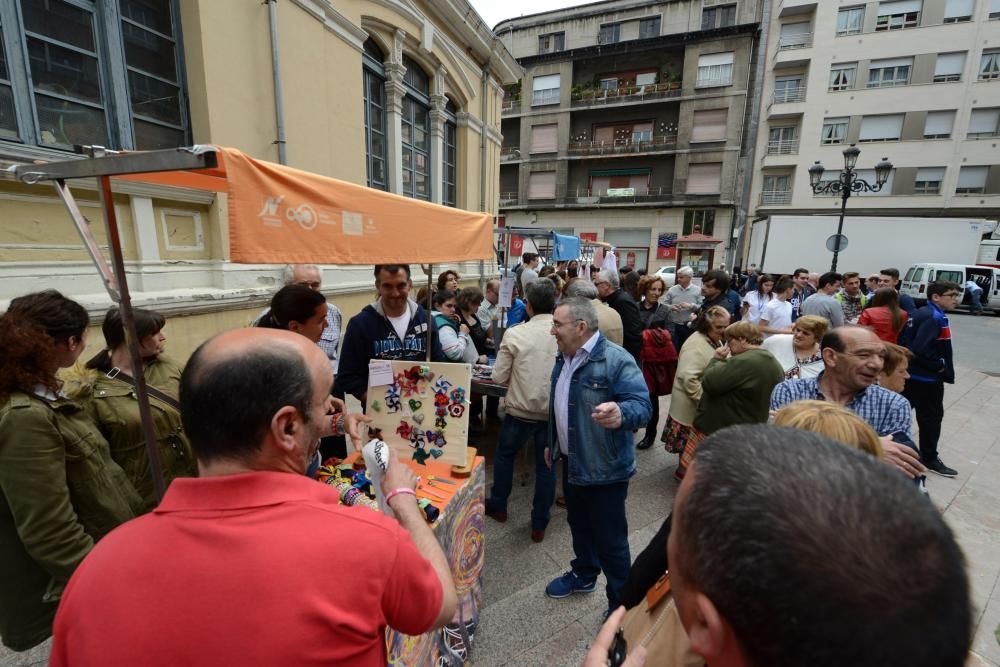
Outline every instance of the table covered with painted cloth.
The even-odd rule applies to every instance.
[[[441,511],[432,528],[450,564],[458,599],[455,617],[444,628],[417,636],[406,635],[387,628],[386,637],[389,666],[397,667],[457,667],[471,660],[474,635],[478,624],[482,593],[480,578],[484,564],[485,530],[484,496],[485,492],[485,458],[476,456],[471,475],[465,478],[452,477],[450,466],[429,461],[421,466],[409,461],[410,466],[421,478],[417,491],[418,497],[427,498]],[[352,454],[344,463],[350,462],[358,455]]]

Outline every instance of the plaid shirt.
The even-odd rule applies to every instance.
[[[853,398],[845,407],[863,419],[881,436],[902,432],[906,434],[907,439],[911,439],[911,421],[910,404],[902,396],[877,385],[873,385],[856,393]],[[798,400],[827,400],[819,388],[819,381],[823,374],[812,378],[787,380],[777,385],[772,392],[770,410],[777,410]]]

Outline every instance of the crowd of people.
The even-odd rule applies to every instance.
[[[540,257],[527,252],[517,275],[513,308],[500,307],[500,281],[465,288],[457,271],[442,272],[432,293],[412,299],[410,265],[377,265],[373,273],[377,299],[343,325],[340,310],[323,296],[320,269],[307,264],[286,267],[283,285],[249,328],[225,332],[203,343],[184,366],[164,355],[164,317],[155,311],[134,310],[142,367],[130,358],[121,313],[113,307],[103,319],[103,351],[80,365],[89,316],[81,305],[51,289],[14,299],[0,322],[0,637],[14,651],[34,647],[55,633],[51,664],[134,664],[155,653],[154,664],[233,662],[250,653],[260,663],[386,664],[385,627],[416,635],[445,625],[455,612],[456,596],[448,562],[415,501],[416,478],[407,466],[391,465],[381,484],[395,518],[339,505],[336,493],[308,479],[320,461],[359,445],[363,414],[346,414],[343,397],[350,393],[365,406],[369,363],[372,359],[493,363],[493,380],[508,386],[485,513],[500,523],[508,519],[515,456],[529,442],[535,450],[530,539],[543,542],[554,502],[564,504],[574,552],[568,569],[544,588],[553,600],[594,591],[603,572],[608,619],[585,664],[605,664],[625,608],[635,608],[668,569],[677,614],[690,655],[714,665],[883,665],[961,665],[968,649],[971,614],[963,558],[950,532],[923,494],[925,472],[956,476],[938,455],[945,383],[955,382],[948,313],[958,304],[959,285],[932,282],[923,308],[897,292],[898,270],[886,269],[863,289],[858,273],[729,276],[724,270],[707,271],[696,286],[691,268],[682,266],[669,290],[662,277],[607,268],[588,273],[575,261],[540,268]],[[633,561],[626,512],[629,481],[660,431],[659,398],[671,395],[660,442],[679,457],[674,474],[681,483],[672,513],[651,543]],[[148,385],[166,496],[156,494],[134,388],[140,373]],[[317,583],[316,574],[331,570],[352,572],[352,593],[343,596]],[[891,567],[902,556],[910,559],[906,581]],[[913,634],[934,639],[932,650],[908,641]],[[919,445],[911,436],[911,405],[919,426]],[[640,664],[645,649],[636,646],[627,664]]]

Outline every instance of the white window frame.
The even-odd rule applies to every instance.
[[[793,103],[805,101],[805,80],[804,75],[799,74],[779,77],[775,78],[775,85],[773,97],[774,103]],[[796,84],[792,86],[778,85],[781,84],[789,84],[794,82]]]
[[[982,81],[993,80],[1000,80],[1000,49],[991,49],[983,51],[981,58],[978,75],[978,80]]]
[[[946,167],[923,167],[918,169],[914,183],[914,194],[925,195],[937,195],[941,194],[941,189],[946,171]]]
[[[897,0],[889,2],[884,1],[879,3],[875,31],[887,31],[911,28],[919,26],[920,15],[922,11],[922,0]]]
[[[828,86],[828,91],[832,92],[836,92],[854,89],[856,85],[858,64],[856,63],[844,63],[836,64],[831,66],[830,75]]]
[[[975,11],[975,0],[945,0],[945,6],[943,20],[943,24],[966,22],[971,21]]]
[[[955,193],[957,195],[984,194],[989,171],[989,166],[981,165],[960,166],[959,176]]]
[[[696,87],[700,88],[728,86],[732,84],[735,55],[733,51],[699,55],[698,63]]]
[[[969,124],[966,139],[988,139],[1000,136],[1000,108],[978,108],[971,111]]]
[[[561,74],[556,74],[542,75],[534,77],[532,81],[532,106],[560,104]],[[550,84],[544,87],[544,84]],[[550,85],[554,82],[554,86]]]
[[[825,118],[821,132],[821,145],[839,145],[845,143],[850,120],[849,117]]]
[[[961,81],[966,60],[967,52],[963,51],[962,52],[938,53],[935,66],[935,73],[933,79],[933,83],[956,82]],[[959,61],[956,68],[956,60]]]
[[[926,118],[923,134],[923,139],[950,139],[953,133],[956,114],[956,110],[936,110],[934,111],[929,111]]]
[[[913,64],[913,58],[902,58],[887,60],[872,60],[870,66],[867,88],[876,88],[895,87],[909,85]]]
[[[865,6],[841,8],[838,13],[836,36],[845,36],[857,34],[861,34],[863,30],[864,24]],[[841,21],[842,17],[846,19]]]
[[[905,114],[899,113],[894,114],[876,114],[863,116],[858,141],[860,143],[871,143],[895,141],[899,141],[902,131],[902,127],[905,120]],[[866,121],[869,123],[869,132],[872,125],[885,124],[888,128],[890,121],[896,130],[895,136],[887,135],[864,138]]]

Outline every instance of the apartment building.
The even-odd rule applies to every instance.
[[[74,144],[141,150],[207,143],[236,147],[251,156],[412,197],[471,210],[497,212],[502,85],[518,80],[522,69],[465,0],[415,0],[407,3],[358,0],[270,0],[264,3],[235,0],[3,0],[0,4],[0,169],[30,160],[71,160]],[[245,325],[280,285],[281,267],[229,263],[225,194],[115,181],[115,195],[134,302],[177,317],[169,330],[176,355],[220,328]],[[0,170],[0,309],[14,296],[50,286],[80,299],[98,317],[110,302],[68,216],[51,185],[25,186]],[[348,317],[372,299],[371,267],[324,267],[324,288]],[[106,242],[94,182],[71,183],[99,243]],[[470,265],[459,270],[474,276],[491,268]]]
[[[999,219],[1000,205],[1000,0],[907,0],[855,1],[779,0],[773,4],[751,197],[756,217],[838,213],[840,196],[814,195],[807,170],[817,160],[827,169],[822,180],[836,179],[844,165],[843,150],[853,143],[862,151],[857,163],[860,177],[875,184],[873,167],[885,156],[894,166],[881,191],[858,193],[848,203],[849,216],[921,216]]]
[[[526,71],[518,83],[506,88],[501,125],[503,140],[500,170],[500,212],[507,225],[538,227],[611,243],[619,248],[621,263],[652,271],[667,265],[691,265],[699,273],[729,262],[729,249],[744,179],[740,161],[746,117],[756,103],[751,74],[758,42],[760,3],[754,0],[698,0],[662,1],[610,0],[501,21],[493,30]]]

